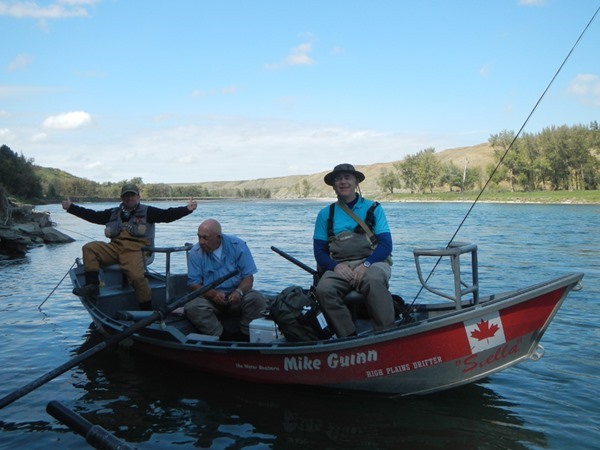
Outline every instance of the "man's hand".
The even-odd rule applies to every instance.
[[[197,203],[191,196],[188,201],[187,208],[190,211],[194,211],[197,207]]]
[[[234,305],[240,302],[242,297],[238,290],[235,290],[228,295],[227,300],[228,300],[228,304],[230,304]]]
[[[352,283],[352,281],[354,277],[354,273],[348,264],[344,263],[339,263],[334,267],[334,272],[347,281],[347,282]]]
[[[353,278],[350,282],[351,285],[356,289],[362,280],[366,271],[367,271],[367,267],[362,264],[361,264],[354,268],[353,273]]]
[[[71,202],[69,198],[66,198],[68,199],[62,201],[62,207],[64,210],[68,210],[72,203]]]

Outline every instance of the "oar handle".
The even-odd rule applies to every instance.
[[[144,328],[154,322],[163,318],[178,307],[218,286],[228,279],[240,272],[236,270],[228,274],[203,287],[189,293],[175,300],[164,309],[157,311],[117,334],[110,337],[106,340],[89,349],[72,359],[50,371],[44,375],[6,396],[0,399],[0,409],[1,409],[46,383],[99,352],[109,347],[118,343],[138,331]]]
[[[46,411],[51,415],[77,433],[87,439],[86,440],[93,448],[115,450],[133,450],[133,448],[107,431],[102,427],[98,425],[94,425],[85,419],[69,409],[57,401],[52,401],[46,406]]]
[[[273,246],[271,246],[271,250],[272,250],[280,255],[289,261],[295,264],[309,273],[314,276],[318,275],[318,272],[314,269],[295,258],[283,251]]]

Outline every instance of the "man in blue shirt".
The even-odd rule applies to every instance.
[[[313,236],[314,255],[318,266],[323,273],[316,287],[316,296],[337,336],[344,337],[357,334],[350,311],[344,303],[344,297],[352,290],[356,290],[365,296],[368,313],[374,330],[382,330],[392,327],[394,323],[394,309],[392,297],[388,289],[391,275],[391,262],[392,240],[390,231],[383,208],[377,203],[361,197],[359,185],[365,178],[364,174],[356,170],[353,165],[345,163],[338,165],[324,177],[325,183],[332,186],[338,198],[337,202],[323,209],[318,213]],[[364,226],[360,225],[356,219],[360,219]]]
[[[220,223],[212,218],[200,223],[198,230],[198,242],[191,248],[188,261],[188,289],[196,290],[236,270],[238,274],[230,278],[214,289],[207,292],[202,296],[187,303],[184,308],[185,314],[202,334],[219,336],[221,340],[232,340],[249,341],[249,325],[252,320],[259,318],[266,307],[266,299],[263,294],[253,289],[254,274],[258,271],[247,244],[237,236],[222,234]],[[220,319],[225,316],[241,316],[239,331],[231,332],[224,327]]]

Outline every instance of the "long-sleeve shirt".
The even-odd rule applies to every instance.
[[[147,206],[147,219],[148,223],[169,223],[191,214],[191,211],[185,206],[163,209],[151,206]],[[89,222],[97,224],[104,225],[108,223],[115,208],[97,211],[73,204],[71,204],[67,211],[67,212],[72,214]]]

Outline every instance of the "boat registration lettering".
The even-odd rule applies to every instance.
[[[377,361],[378,355],[376,350],[369,350],[366,352],[356,352],[345,355],[341,355],[337,353],[330,353],[325,359],[319,358],[311,358],[307,356],[289,357],[284,357],[284,371],[302,371],[321,370],[323,364],[332,369],[342,368],[365,364],[372,362]]]

